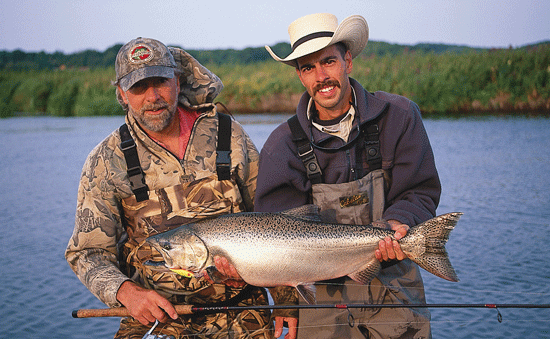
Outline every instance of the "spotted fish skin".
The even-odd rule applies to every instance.
[[[257,286],[269,287],[282,285],[296,287],[304,297],[304,288],[316,282],[346,276],[364,284],[368,283],[380,272],[380,263],[374,254],[380,240],[388,236],[394,238],[394,231],[368,225],[349,225],[323,222],[317,206],[308,205],[278,213],[249,212],[223,215],[214,219],[200,220],[148,238],[147,241],[163,255],[167,268],[182,269],[198,274],[214,265],[213,257],[219,255],[227,258],[235,267],[245,282]],[[456,212],[439,216],[411,228],[405,237],[399,240],[403,252],[421,267],[429,272],[446,280],[458,281],[458,277],[449,260],[445,245],[462,213]]]

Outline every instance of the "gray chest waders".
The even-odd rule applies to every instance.
[[[366,123],[360,130],[361,134],[355,142],[363,143],[363,147],[359,144],[355,147],[357,160],[356,171],[358,178],[350,182],[337,184],[323,184],[323,174],[314,151],[314,147],[300,125],[296,115],[288,120],[294,142],[298,148],[298,155],[304,164],[308,178],[312,183],[312,202],[320,207],[321,213],[326,220],[346,224],[368,224],[382,219],[385,206],[385,196],[391,180],[382,167],[382,160],[380,151],[378,120]],[[407,337],[406,331],[414,326],[422,338],[431,338],[429,319],[430,315],[427,309],[404,309],[398,309],[306,310],[300,310],[298,338],[396,338]],[[318,304],[367,303],[375,304],[390,303],[406,303],[425,302],[423,286],[418,267],[408,260],[383,265],[381,273],[368,285],[362,285],[346,277],[316,284],[316,296]],[[362,153],[365,155],[369,170],[367,174],[360,173]],[[350,312],[354,320],[354,326],[348,325]],[[413,289],[403,290],[407,286]]]
[[[385,181],[388,179],[382,169],[382,160],[380,150],[378,120],[366,123],[361,129],[359,137],[354,142],[364,143],[364,147],[356,146],[356,164],[354,181],[337,184],[323,184],[323,175],[312,145],[306,134],[300,125],[297,116],[293,115],[288,121],[293,137],[293,142],[297,145],[298,155],[304,164],[308,178],[312,183],[312,202],[319,206],[323,214],[331,220],[346,224],[367,224],[382,218],[385,204]],[[362,165],[361,161],[364,152],[369,169],[369,173],[360,178]]]

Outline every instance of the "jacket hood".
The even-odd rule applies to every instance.
[[[179,103],[188,108],[196,109],[213,106],[213,101],[223,88],[223,84],[219,77],[217,76],[201,64],[187,52],[179,48],[168,47],[174,58],[178,69],[181,73],[180,78],[180,84]]]

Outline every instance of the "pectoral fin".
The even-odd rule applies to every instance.
[[[316,290],[314,285],[313,284],[310,284],[306,285],[300,285],[296,286],[296,288],[301,297],[309,304],[316,304],[316,300],[315,293]]]
[[[219,272],[215,266],[207,266],[205,270],[211,280],[215,283],[221,284],[222,283],[227,280],[227,277],[225,276],[220,272]]]
[[[351,279],[362,284],[367,284],[371,282],[379,273],[381,269],[381,265],[379,261],[374,257],[368,262],[368,263],[359,270],[353,273],[348,275]]]

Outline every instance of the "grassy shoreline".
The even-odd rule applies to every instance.
[[[351,75],[369,91],[384,91],[403,95],[416,102],[425,116],[511,115],[550,116],[550,46],[542,45],[527,49],[491,50],[458,53],[404,52],[398,55],[386,55],[382,56],[362,54],[355,59]],[[73,116],[118,115],[124,114],[115,98],[114,87],[109,84],[114,77],[114,68],[97,68],[93,69],[64,69],[32,71],[20,71],[0,70],[0,117],[11,117],[16,112],[27,112],[34,115]],[[204,64],[224,82],[224,89],[215,101],[223,102],[232,113],[293,113],[304,90],[292,67],[270,60],[247,65],[231,64]]]

